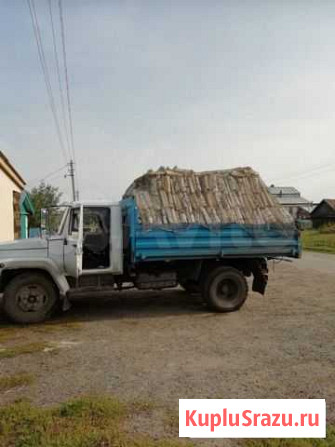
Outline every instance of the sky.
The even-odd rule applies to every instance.
[[[252,166],[268,184],[297,187],[306,198],[314,201],[335,197],[335,26],[335,1],[322,0],[63,0],[69,83],[72,109],[73,131],[79,192],[82,199],[118,200],[132,180],[149,170],[165,166],[205,170]],[[58,141],[40,65],[27,0],[0,0],[0,148],[16,167],[31,187],[53,171],[59,171],[46,179],[64,192],[64,199],[70,198],[70,179],[63,176],[67,169],[61,169],[70,157],[65,157]],[[48,0],[35,0],[43,44],[60,121],[62,120],[48,4]],[[59,58],[62,58],[57,0],[52,0]]]

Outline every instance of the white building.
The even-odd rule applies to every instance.
[[[289,211],[291,215],[295,218],[299,217],[299,213],[304,213],[305,211],[308,215],[313,210],[314,206],[313,202],[310,201],[301,196],[301,194],[295,187],[277,186],[271,185],[269,188],[269,192],[276,197],[279,202]]]
[[[27,237],[28,229],[28,214],[32,213],[33,209],[30,202],[28,194],[24,190],[25,182],[23,179],[3,153],[0,150],[0,242],[11,240],[22,237]]]

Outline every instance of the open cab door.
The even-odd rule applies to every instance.
[[[83,211],[84,209],[82,204],[77,207],[72,208],[70,213],[69,220],[69,228],[68,233],[64,247],[64,264],[65,270],[67,275],[72,277],[77,278],[82,274],[83,262]]]

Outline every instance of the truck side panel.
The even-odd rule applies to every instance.
[[[274,257],[278,256],[299,257],[301,250],[297,229],[283,229],[264,227],[256,227],[248,228],[238,225],[227,225],[219,227],[208,227],[196,225],[174,228],[143,228],[138,219],[136,205],[128,198],[125,207],[127,215],[128,231],[132,262],[187,259],[204,258],[249,257]]]

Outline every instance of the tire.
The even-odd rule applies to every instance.
[[[230,267],[221,266],[221,267],[216,268],[210,272],[204,282],[204,285],[202,291],[203,297],[209,308],[214,311],[219,312],[230,312],[238,310],[244,303],[248,294],[248,284],[243,274],[237,269]]]
[[[196,294],[200,293],[200,287],[198,283],[194,281],[190,280],[186,280],[184,281],[180,281],[179,283],[182,288],[188,293],[192,294]]]
[[[58,292],[52,281],[42,274],[36,273],[25,273],[14,277],[6,287],[4,291],[3,302],[3,309],[7,317],[13,322],[25,324],[43,322],[50,316],[56,307],[58,302]]]

